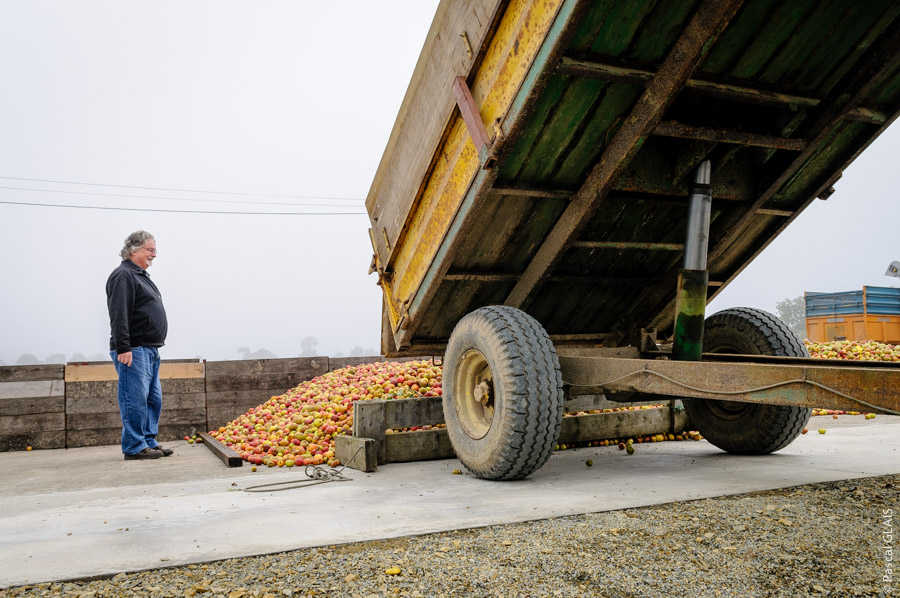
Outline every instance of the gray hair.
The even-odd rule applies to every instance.
[[[152,234],[142,230],[138,230],[130,234],[126,239],[123,247],[120,253],[120,257],[124,260],[130,259],[131,255],[141,249],[146,241],[151,240],[155,240]]]

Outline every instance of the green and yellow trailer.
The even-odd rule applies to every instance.
[[[809,359],[803,343],[777,318],[757,308],[735,308],[706,317],[705,306],[814,200],[829,198],[842,172],[900,114],[900,1],[882,0],[443,0],[439,5],[366,201],[374,253],[371,266],[383,291],[382,352],[387,355],[442,354],[444,361],[444,416],[455,453],[470,471],[487,479],[520,479],[543,465],[553,449],[567,397],[592,394],[623,402],[680,396],[693,425],[713,444],[732,453],[765,454],[784,448],[804,429],[812,406],[900,413],[900,370],[884,366],[853,366]]]

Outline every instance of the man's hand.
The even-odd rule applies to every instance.
[[[117,360],[128,367],[132,366],[132,351],[123,353],[117,354]]]

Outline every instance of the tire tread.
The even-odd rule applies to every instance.
[[[725,422],[716,419],[705,400],[685,399],[684,404],[690,418],[708,441],[727,452],[739,454],[768,454],[786,447],[799,435],[808,422],[811,412],[810,408],[778,405],[755,404],[747,408],[756,421],[752,429],[739,430]],[[808,353],[804,344],[779,318],[760,309],[742,307],[724,310],[710,317],[707,321],[705,335],[719,328],[727,328],[743,334],[756,345],[759,354],[782,356],[807,357]]]
[[[475,466],[465,459],[466,448],[454,445],[457,455],[466,467],[476,475],[490,479],[507,480],[523,478],[540,468],[550,457],[559,434],[564,407],[561,375],[557,356],[547,333],[534,318],[517,309],[504,306],[488,306],[477,310],[464,317],[456,327],[475,331],[490,347],[489,351],[503,362],[491,364],[495,385],[502,384],[505,389],[505,399],[512,415],[508,422],[499,422],[502,427],[501,434],[491,449],[493,453],[486,468]],[[452,400],[452,391],[450,397],[445,396],[445,419],[450,420],[448,409]],[[448,356],[454,353],[448,345]],[[451,374],[444,379],[453,379]],[[451,432],[451,443],[455,435]]]

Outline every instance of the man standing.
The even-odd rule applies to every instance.
[[[122,424],[121,446],[126,460],[155,459],[173,454],[173,450],[164,448],[157,443],[158,424],[162,406],[162,396],[159,374],[160,359],[158,348],[164,345],[167,333],[167,320],[160,293],[146,271],[157,255],[155,238],[147,231],[137,231],[128,236],[120,253],[123,261],[110,275],[106,284],[106,290],[111,329],[110,354],[116,366],[118,377],[118,400]]]

